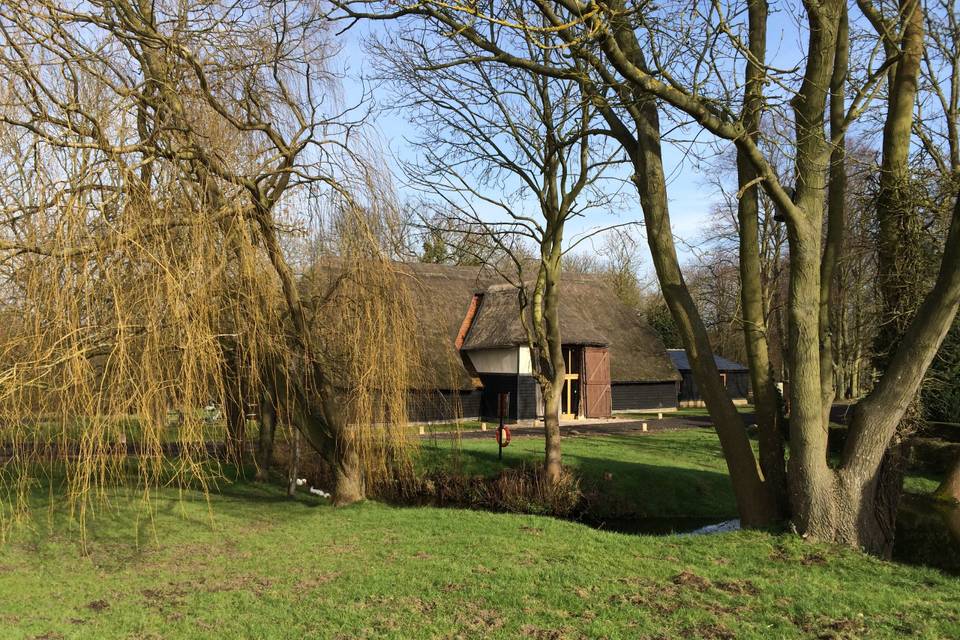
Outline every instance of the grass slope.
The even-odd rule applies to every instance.
[[[52,516],[57,534],[20,532],[0,552],[0,636],[12,638],[198,638],[412,638],[656,638],[955,637],[960,633],[960,582],[933,571],[885,563],[848,550],[807,544],[794,537],[751,532],[702,537],[637,537],[604,532],[556,519],[425,508],[404,509],[369,503],[337,511],[309,497],[291,502],[273,488],[241,484],[211,499],[212,514],[200,495],[161,494],[153,521],[142,520],[138,538],[131,531],[138,502],[119,499],[91,525],[85,554],[73,533],[64,532],[61,513]]]
[[[158,492],[150,514],[136,495],[117,497],[88,524],[85,550],[62,505],[37,512],[32,525],[15,531],[0,549],[0,638],[686,638],[960,638],[960,580],[933,570],[883,562],[846,549],[806,543],[794,536],[752,532],[694,537],[648,537],[617,534],[551,518],[428,508],[395,508],[373,502],[338,510],[309,495],[290,501],[272,486],[239,483],[206,500],[197,493]],[[690,515],[689,504],[720,514],[734,511],[715,436],[705,429],[634,436],[565,439],[566,460],[592,478],[612,473],[610,490],[647,509]],[[474,474],[498,469],[495,443],[467,440],[457,455],[442,440],[423,449],[424,465],[453,463]],[[509,464],[540,459],[540,439],[517,439],[505,452]]]

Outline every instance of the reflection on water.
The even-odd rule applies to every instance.
[[[581,522],[597,529],[625,533],[647,535],[667,535],[679,533],[687,533],[720,522],[723,518],[715,517],[711,518],[697,517],[660,517],[632,518],[626,517],[600,518],[587,515],[581,517]]]
[[[939,503],[917,496],[905,495],[901,501],[893,554],[895,560],[912,564],[920,564],[935,567],[949,573],[960,575],[960,507]]]

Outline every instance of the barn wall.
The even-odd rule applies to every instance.
[[[480,378],[484,386],[480,410],[481,416],[486,419],[496,420],[498,411],[498,395],[502,392],[510,393],[510,399],[507,419],[511,421],[534,419],[538,417],[539,410],[538,387],[536,381],[532,376],[503,374],[481,374]]]
[[[750,379],[749,372],[735,372],[727,374],[727,384],[726,386],[728,391],[734,399],[745,399],[749,396],[750,390]]]
[[[750,389],[750,385],[749,372],[742,371],[730,372],[720,372],[726,374],[726,388],[732,399],[737,400],[743,400],[747,399]],[[702,399],[691,371],[682,371],[681,373],[683,380],[681,384],[680,399],[681,402],[700,402]]]
[[[614,382],[611,386],[612,396],[612,411],[671,409],[677,408],[677,386],[675,382],[641,383],[618,383]]]
[[[478,419],[480,414],[482,395],[482,389],[467,391],[412,391],[408,393],[408,417],[413,422],[453,421],[459,419]]]

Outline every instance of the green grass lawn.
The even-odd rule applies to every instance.
[[[794,536],[749,532],[701,537],[641,537],[605,532],[550,518],[427,508],[393,508],[374,502],[337,510],[310,496],[288,501],[277,488],[240,483],[205,502],[199,494],[159,493],[153,518],[139,510],[137,498],[117,498],[90,523],[85,552],[60,508],[39,513],[32,527],[14,532],[0,550],[0,638],[633,638],[954,638],[960,635],[960,581],[932,570],[885,563],[849,550],[805,543]]]

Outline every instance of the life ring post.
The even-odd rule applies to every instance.
[[[502,460],[502,454],[503,448],[509,444],[509,432],[505,426],[505,420],[509,406],[509,393],[498,393],[498,412],[499,424],[497,432],[498,452],[498,460]]]

